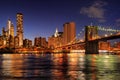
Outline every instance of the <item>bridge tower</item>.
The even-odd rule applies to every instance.
[[[85,42],[86,44],[85,49],[85,53],[88,54],[98,54],[98,41],[94,40],[94,39],[98,38],[98,31],[97,26],[91,26],[93,25],[89,26],[85,26]]]

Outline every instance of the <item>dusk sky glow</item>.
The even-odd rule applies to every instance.
[[[58,28],[59,31],[63,31],[63,24],[67,22],[74,21],[76,24],[76,34],[77,34],[83,29],[85,25],[90,25],[90,24],[92,21],[93,25],[105,26],[103,27],[111,26],[111,28],[118,29],[120,30],[120,0],[0,0],[0,11],[1,9],[0,16],[0,32],[2,29],[2,27],[6,27],[7,23],[8,18],[9,19],[13,22],[16,32],[16,14],[20,12],[21,13],[23,14],[24,34],[24,38],[32,39],[33,41],[34,37],[36,37],[40,36],[48,38],[50,36],[54,34],[56,28]]]

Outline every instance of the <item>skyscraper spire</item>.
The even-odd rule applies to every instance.
[[[12,34],[11,33],[10,31],[11,27],[11,21],[12,20],[8,19],[7,26],[8,35]]]
[[[59,36],[57,27],[54,34],[54,37],[58,37]]]

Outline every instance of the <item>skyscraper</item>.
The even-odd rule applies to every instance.
[[[14,27],[10,19],[8,19],[7,23],[7,27],[6,31],[4,27],[2,30],[3,41],[3,45],[7,47],[12,48],[14,47]]]
[[[10,35],[11,31],[10,33],[11,25],[11,21],[12,20],[8,19],[7,26],[8,36],[10,36]]]
[[[12,36],[14,39],[14,26],[10,19],[8,19],[7,26],[7,34],[8,36]]]
[[[19,47],[23,47],[23,14],[21,13],[17,13],[17,35],[19,43]]]
[[[63,39],[64,37],[63,41],[64,45],[69,43],[75,39],[76,35],[76,27],[74,22],[70,22],[66,23],[62,26],[64,27],[63,34]]]
[[[14,26],[12,22],[11,22],[9,18],[7,26],[8,31],[7,29],[8,33],[8,47],[9,47],[13,48],[14,46]]]

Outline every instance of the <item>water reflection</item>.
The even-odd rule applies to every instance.
[[[83,53],[58,53],[54,54],[52,53],[50,54],[1,54],[0,57],[0,74],[1,80],[39,80],[60,80],[119,80],[120,78],[120,56],[118,55],[86,55]]]
[[[118,62],[118,56],[116,55],[87,55],[86,58],[87,56],[86,67],[86,76],[87,74],[86,79],[88,80],[92,80],[90,79],[95,80],[119,80],[120,76],[119,78],[120,75],[119,70],[120,72],[120,68],[117,67],[118,65],[120,67],[120,65],[116,64],[117,63],[119,63],[120,64],[120,62]]]
[[[2,65],[2,70],[3,76],[8,77],[22,77],[23,76],[22,73],[23,70],[19,68],[23,67],[23,59],[22,61],[23,57],[18,54],[10,55],[12,54],[4,54],[2,55],[3,59],[2,63],[1,67]]]

